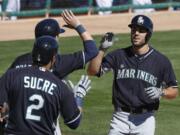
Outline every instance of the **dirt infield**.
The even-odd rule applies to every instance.
[[[108,31],[111,31],[115,33],[125,33],[129,32],[129,28],[127,26],[130,22],[131,18],[135,15],[134,14],[128,13],[121,13],[123,14],[118,13],[120,14],[115,14],[107,16],[100,16],[96,15],[88,16],[79,16],[79,18],[88,30],[88,31],[94,35],[98,34],[102,34]],[[0,21],[0,41],[18,40],[25,39],[33,39],[34,37],[34,29],[37,22],[44,18],[40,18],[38,19],[23,19],[15,21]],[[155,12],[147,15],[152,18],[155,27],[154,28],[155,31],[177,30],[180,30],[180,11],[166,11],[162,12]],[[65,34],[61,35],[62,36],[73,36],[78,34],[75,31],[67,29]],[[62,26],[65,22],[60,18],[55,18],[59,20],[60,20]]]

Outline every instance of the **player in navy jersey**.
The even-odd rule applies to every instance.
[[[96,45],[93,39],[89,33],[86,30],[81,23],[71,11],[69,11],[65,10],[62,14],[62,16],[64,20],[67,24],[66,26],[72,28],[74,28],[79,34],[83,42],[84,47],[84,51],[78,51],[71,54],[59,55],[58,53],[56,56],[56,60],[54,65],[52,69],[53,73],[59,78],[62,79],[75,70],[76,70],[84,68],[86,63],[96,56],[98,52],[97,51]],[[58,23],[55,19],[44,19],[37,24],[35,28],[35,39],[44,35],[48,35],[58,39],[59,34],[64,32],[65,30],[61,28],[60,27]],[[31,52],[24,54],[16,58],[9,68],[9,69],[16,68],[21,68],[28,67],[32,66],[32,56]],[[77,86],[84,86],[78,88],[90,89],[90,81],[87,76],[82,76],[75,88],[77,89]],[[72,84],[70,80],[66,82]]]
[[[1,114],[2,112],[4,103],[8,103],[9,107],[9,116],[7,124],[5,128],[5,135],[54,135],[55,127],[55,123],[60,112],[63,118],[66,125],[72,129],[76,129],[79,125],[81,118],[83,99],[87,92],[88,91],[82,91],[78,89],[75,94],[71,91],[68,88],[64,83],[53,74],[50,71],[53,66],[55,62],[57,53],[58,45],[57,41],[51,36],[42,36],[35,41],[34,46],[32,52],[33,66],[29,67],[16,69],[12,69],[8,71],[1,77],[0,84],[1,88],[0,89],[0,98]]]
[[[56,60],[56,62],[53,68],[53,73],[61,79],[68,75],[70,73],[76,70],[84,68],[86,63],[96,56],[98,52],[96,46],[95,42],[92,37],[84,27],[81,23],[71,11],[65,10],[62,14],[62,16],[64,20],[67,24],[66,26],[74,29],[78,32],[83,42],[84,48],[84,50],[83,51],[79,51],[71,54],[59,55],[58,53]],[[53,36],[54,38],[58,38],[58,36],[59,34],[64,32],[64,30],[60,28],[58,23],[56,20],[52,19],[46,19],[41,21],[36,25],[35,30],[35,38],[45,35]],[[12,64],[9,69],[14,68],[18,68],[30,66],[32,65],[32,58],[31,53],[26,53],[16,58],[16,59]]]
[[[107,33],[102,39],[101,44],[99,49],[99,53],[90,63],[88,69],[88,73],[91,75],[95,75],[100,76],[104,74],[109,71],[113,71],[114,78],[113,85],[113,91],[112,102],[114,106],[114,111],[110,125],[109,135],[154,135],[155,129],[155,119],[154,114],[156,110],[158,110],[160,98],[173,99],[178,95],[178,87],[175,75],[171,64],[167,57],[162,54],[153,48],[149,43],[149,41],[153,32],[153,24],[150,18],[144,15],[137,15],[132,19],[131,24],[128,25],[131,30],[131,41],[132,45],[128,47],[122,49],[118,49],[113,51],[109,53],[104,57],[105,52],[109,47],[113,45],[113,33]]]

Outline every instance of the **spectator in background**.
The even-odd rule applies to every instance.
[[[110,8],[112,6],[113,2],[113,0],[96,0],[96,3],[98,7],[103,8]],[[101,15],[108,15],[112,13],[112,11],[99,11],[98,14]]]
[[[140,6],[144,5],[148,5],[152,4],[152,0],[132,0],[132,4],[135,5],[142,5]],[[148,13],[156,11],[152,8],[147,8],[149,9],[134,9],[134,13],[139,13],[137,14],[142,13]]]
[[[8,0],[7,7],[6,8],[6,12],[19,12],[20,10],[20,0]],[[8,19],[13,20],[17,20],[17,16],[12,16]]]
[[[41,9],[45,8],[46,4],[46,0],[26,0],[25,6],[26,6],[32,10]],[[51,1],[52,1],[53,0],[51,0]]]
[[[0,0],[0,12],[2,12],[2,0]]]

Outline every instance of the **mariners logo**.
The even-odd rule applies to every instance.
[[[137,23],[139,24],[143,24],[144,22],[144,20],[142,16],[141,15],[138,19]]]

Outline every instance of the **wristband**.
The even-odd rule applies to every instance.
[[[75,28],[76,30],[79,34],[85,33],[84,32],[87,30],[82,26],[84,25],[79,25]]]

